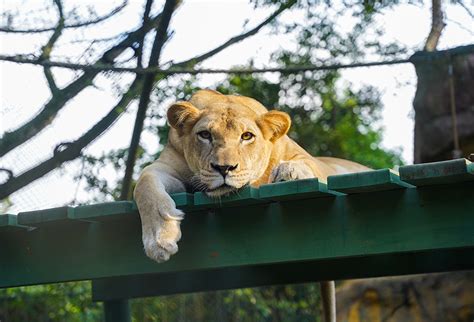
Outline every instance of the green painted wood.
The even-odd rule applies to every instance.
[[[80,206],[68,209],[69,218],[72,219],[82,220],[103,221],[116,220],[123,216],[136,216],[138,210],[135,202],[131,201],[118,201],[116,202],[110,202],[91,205]],[[171,195],[177,207],[181,209],[188,209],[193,206],[193,195],[188,193],[179,193]],[[48,218],[50,216],[43,216],[42,219]]]
[[[69,222],[74,220],[73,215],[73,208],[65,206],[66,207],[60,207],[34,211],[24,212],[20,212],[18,215],[18,224],[23,225],[36,227],[37,226],[47,224],[58,224],[58,222]]]
[[[299,265],[303,262],[333,263],[327,267],[327,279],[337,278],[337,271],[347,272],[346,278],[358,277],[348,259],[368,262],[362,269],[365,277],[376,276],[386,269],[385,261],[393,262],[391,274],[419,273],[418,263],[403,260],[403,254],[417,254],[421,257],[432,254],[430,265],[441,271],[455,269],[474,269],[473,257],[474,253],[474,181],[470,181],[413,189],[401,189],[378,192],[376,198],[370,193],[356,194],[334,198],[315,198],[260,204],[253,204],[224,208],[213,213],[203,209],[187,216],[182,223],[183,237],[179,244],[180,251],[166,263],[158,264],[147,258],[143,251],[139,216],[126,216],[110,222],[65,221],[55,220],[32,231],[1,232],[0,237],[1,250],[0,255],[0,287],[6,287],[57,282],[168,273],[192,272],[277,264]],[[463,257],[456,263],[452,252],[461,250]],[[239,279],[238,275],[229,278]]]
[[[16,224],[16,216],[11,214],[4,214],[0,215],[0,227],[5,227],[14,224]]]
[[[292,200],[305,199],[310,198],[334,196],[343,194],[337,192],[329,191],[326,184],[321,182],[317,179],[304,179],[306,180],[301,180],[282,182],[268,184],[260,186],[259,191],[259,198],[265,200],[277,201]]]
[[[223,197],[219,198],[213,198],[208,196],[202,192],[198,192],[194,194],[194,204],[197,209],[202,208],[212,208],[233,207],[243,205],[248,205],[262,203],[266,202],[260,199],[259,198],[259,193],[258,189],[248,186],[228,196]]]
[[[464,159],[456,159],[447,161],[428,163],[405,166],[399,167],[400,176],[402,180],[416,186],[420,186],[452,183],[457,182],[470,181],[474,180],[474,163],[472,163],[468,160]]]
[[[375,170],[357,173],[338,175],[328,177],[328,185],[329,189],[349,194],[390,190],[410,188],[413,186],[400,180],[398,173],[390,169],[382,169],[378,170]]]
[[[88,221],[105,222],[118,219],[124,216],[138,216],[138,211],[136,205],[133,201],[120,201],[116,202],[110,202],[91,205],[72,207],[61,207],[35,211],[25,212],[18,213],[18,224],[30,226],[35,226],[54,223],[58,221],[70,221],[77,220]],[[171,195],[178,208],[186,210],[193,207],[193,195],[188,193],[179,193]]]
[[[19,230],[32,229],[32,227],[30,227],[18,224],[17,219],[18,219],[17,215],[9,214],[1,214],[0,217],[0,232],[11,231]]]
[[[192,210],[192,209],[194,205],[194,195],[189,193],[176,193],[171,195],[172,198],[176,204],[176,207],[183,210]]]
[[[116,202],[112,202],[102,203],[91,205],[80,206],[70,209],[71,219],[83,220],[100,221],[116,220],[123,216],[137,215],[137,211],[135,206],[133,202],[129,201],[120,201]]]
[[[121,299],[117,300],[108,301],[104,302],[104,318],[105,322],[130,322],[132,321],[131,317],[131,313],[129,301]]]
[[[338,280],[369,277],[438,272],[445,271],[465,270],[474,267],[473,249],[454,249],[444,251],[441,257],[438,251],[426,252],[409,252],[392,255],[379,256],[375,258],[366,256],[317,261],[310,261],[243,266],[218,269],[124,276],[105,278],[92,281],[92,301],[105,301],[121,299],[139,298],[184,293],[210,291],[272,285],[281,285],[295,283],[316,282],[333,279]]]

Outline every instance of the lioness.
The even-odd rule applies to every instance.
[[[184,213],[178,209],[169,194],[189,190],[198,190],[215,197],[226,195],[248,185],[257,187],[262,184],[281,181],[314,178],[326,179],[329,175],[369,170],[357,163],[340,159],[325,157],[314,158],[286,135],[290,127],[290,117],[285,113],[273,110],[269,111],[255,99],[241,96],[225,95],[211,90],[200,90],[193,95],[189,102],[177,102],[168,109],[167,116],[170,125],[169,140],[158,160],[143,170],[135,188],[134,195],[142,221],[142,237],[146,255],[159,262],[168,260],[170,256],[178,251],[177,243],[181,237],[180,222],[183,218]],[[322,284],[323,298],[328,321],[335,320],[334,284]]]

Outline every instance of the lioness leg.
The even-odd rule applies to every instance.
[[[143,171],[138,181],[134,192],[134,196],[139,210],[142,224],[142,239],[147,256],[159,262],[168,260],[171,255],[175,254],[178,250],[177,243],[181,237],[180,222],[185,214],[181,210],[177,209],[175,203],[168,193],[172,192],[185,191],[185,186],[180,180],[172,176],[173,171],[170,171],[166,165],[156,162]]]

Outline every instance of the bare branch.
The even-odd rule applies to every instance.
[[[118,67],[110,65],[96,63],[92,65],[87,65],[64,62],[43,61],[39,62],[26,56],[22,55],[8,56],[0,55],[0,60],[18,63],[54,66],[78,70],[83,70],[125,72],[140,74],[144,74],[148,73],[169,75],[174,74],[187,74],[210,73],[234,73],[234,70],[216,70],[206,69],[196,70],[185,67],[191,67],[207,59],[229,47],[255,34],[265,26],[276,19],[281,13],[295,4],[297,0],[290,0],[279,8],[262,22],[252,29],[246,32],[231,38],[217,47],[205,53],[190,59],[177,63],[171,65],[169,69],[162,69],[154,67],[146,68],[136,68]],[[262,70],[261,72],[276,72],[281,69],[276,68],[271,68]],[[246,69],[236,73],[247,74],[252,72]]]
[[[64,29],[78,28],[93,25],[105,21],[110,18],[114,16],[125,8],[128,3],[128,0],[124,0],[121,4],[112,10],[108,13],[95,19],[71,24],[65,24]],[[38,28],[32,29],[13,29],[9,27],[0,27],[0,32],[11,33],[25,33],[23,34],[40,33],[54,31],[57,27]]]
[[[142,61],[143,59],[143,53],[144,41],[145,33],[142,38],[136,51],[137,63],[137,67],[143,67]],[[147,0],[143,16],[143,23],[145,24],[148,22],[151,9],[153,2],[153,0]]]
[[[460,5],[466,12],[471,18],[474,18],[474,15],[470,8],[465,4],[463,0],[457,0],[456,3]]]
[[[47,67],[44,67],[44,74],[51,92],[53,94],[58,92],[59,90],[59,89],[56,84],[54,77],[52,73],[51,68]]]
[[[101,70],[92,68],[90,69],[84,69],[84,74],[66,87],[57,91],[34,118],[12,132],[6,132],[0,140],[0,157],[1,157],[16,147],[30,139],[51,123],[57,114],[65,105],[70,99],[74,97],[85,88],[91,85],[92,81]],[[142,34],[147,32],[154,28],[160,20],[160,14],[152,18],[147,24],[128,34],[128,36],[118,44],[106,51],[96,63],[91,65],[111,65],[118,56],[124,51],[142,38]],[[53,67],[52,65],[45,63],[48,61],[40,61],[36,60],[36,64],[44,66]]]
[[[88,38],[84,38],[72,40],[67,43],[67,44],[86,43],[90,43],[94,44],[99,43],[104,43],[108,42],[115,41],[123,36],[123,33],[120,33],[110,37],[98,38],[92,39]]]
[[[168,76],[168,75],[183,74],[197,75],[198,74],[242,74],[265,73],[275,73],[292,74],[307,71],[330,70],[349,68],[377,66],[398,64],[411,62],[409,59],[398,59],[382,61],[342,64],[322,65],[311,65],[282,67],[254,68],[211,69],[205,68],[198,69],[190,68],[183,68],[179,67],[182,63],[173,64],[170,68],[164,69],[159,67],[139,68],[116,67],[111,65],[102,64],[86,65],[70,63],[46,61],[39,62],[34,59],[25,58],[24,56],[4,56],[0,55],[0,60],[18,63],[53,66],[77,70],[87,70],[109,71],[122,73],[149,74],[156,74]]]
[[[474,35],[474,30],[470,28],[467,27],[461,23],[457,21],[447,18],[445,19],[450,23],[457,25],[458,27],[466,32],[467,32],[472,35]]]
[[[42,47],[42,53],[40,57],[41,60],[49,59],[54,45],[57,41],[61,35],[64,28],[64,16],[62,4],[61,0],[53,0],[56,6],[58,11],[58,22],[56,27],[52,35],[45,46]],[[43,68],[45,76],[51,91],[54,95],[59,90],[56,84],[50,67],[44,66]]]
[[[209,58],[222,51],[230,46],[258,33],[259,30],[265,26],[276,19],[279,15],[287,9],[293,6],[296,2],[296,0],[290,0],[284,4],[266,19],[258,25],[252,29],[246,32],[231,38],[227,41],[221,45],[203,54],[179,63],[173,64],[173,67],[186,67],[193,66]]]
[[[432,18],[431,29],[429,34],[425,42],[424,51],[435,51],[437,46],[443,30],[446,25],[444,21],[444,14],[442,6],[442,0],[432,0]]]
[[[51,158],[45,161],[17,176],[12,176],[4,183],[0,185],[0,200],[5,198],[14,192],[24,187],[30,183],[38,179],[66,162],[74,159],[80,156],[82,149],[96,139],[114,123],[127,109],[131,101],[139,95],[143,85],[143,76],[137,76],[127,91],[122,97],[120,101],[112,108],[110,112],[81,137],[75,141],[63,145],[61,149],[58,148]]]
[[[131,184],[135,162],[146,113],[150,99],[150,95],[156,80],[156,75],[152,74],[146,74],[143,89],[141,94],[132,136],[127,156],[126,166],[120,198],[122,200],[128,200],[131,196]],[[168,30],[172,15],[181,1],[177,0],[166,0],[162,13],[162,18],[157,29],[149,61],[148,67],[155,67],[159,65],[159,61],[162,49],[168,37]]]
[[[131,101],[140,93],[143,87],[144,77],[140,74],[138,74],[127,92],[123,95],[119,103],[100,121],[95,125],[79,139],[64,146],[64,149],[58,149],[53,157],[30,169],[18,176],[10,178],[6,183],[0,185],[0,199],[2,199],[48,173],[62,164],[80,156],[81,150],[110,127],[126,109]],[[283,6],[275,13],[257,27],[239,36],[232,38],[222,45],[214,49],[209,52],[179,64],[172,65],[172,67],[184,67],[193,66],[232,45],[254,34],[281,13],[286,8],[295,3],[295,0],[291,0],[288,4]],[[90,66],[110,65],[118,55],[119,47],[116,46],[104,54],[103,59],[101,59],[95,64]],[[88,73],[95,75],[102,70],[93,68],[85,68],[83,77]],[[0,141],[0,153],[5,154],[2,144],[5,136]],[[168,74],[164,73],[157,76],[162,78],[167,75],[176,74],[171,70]],[[38,65],[46,63],[44,62],[37,62]],[[81,81],[77,86],[84,85]],[[130,46],[127,42],[126,49]],[[153,77],[155,82],[157,77]],[[8,59],[2,59],[11,61],[13,61]],[[94,78],[92,77],[89,82]]]

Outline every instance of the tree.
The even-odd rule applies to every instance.
[[[9,13],[3,14],[8,18],[6,26],[0,28],[2,32],[17,33],[33,33],[51,31],[53,32],[46,44],[41,49],[39,55],[35,55],[30,59],[24,55],[6,56],[1,56],[0,60],[28,63],[34,62],[43,66],[46,78],[51,91],[51,99],[41,108],[39,112],[32,120],[12,131],[4,133],[0,141],[0,158],[37,134],[55,119],[58,113],[68,102],[87,87],[93,85],[93,81],[101,71],[101,66],[106,65],[109,69],[119,63],[118,59],[128,48],[133,51],[133,63],[135,68],[139,68],[143,65],[144,50],[149,49],[150,44],[146,42],[146,35],[155,30],[155,37],[151,47],[151,53],[148,63],[149,67],[159,66],[161,50],[169,36],[169,24],[173,13],[182,2],[174,0],[167,0],[161,12],[149,18],[153,0],[146,1],[145,8],[141,26],[132,31],[122,33],[114,45],[99,54],[89,54],[88,60],[95,60],[87,65],[92,68],[83,67],[84,71],[66,87],[59,89],[56,84],[48,62],[55,45],[65,28],[79,28],[92,25],[116,14],[120,9],[116,9],[106,16],[89,21],[69,22],[75,18],[74,9],[65,14],[62,0],[56,0],[54,4],[57,10],[57,22],[55,27],[43,28],[17,29],[12,26],[13,15]],[[165,78],[170,74],[153,73],[149,74],[137,73],[127,90],[120,94],[120,99],[107,115],[94,125],[83,136],[72,142],[64,142],[55,147],[53,157],[33,167],[19,175],[11,175],[6,182],[0,185],[0,199],[4,199],[11,194],[63,164],[80,156],[82,150],[107,129],[125,112],[132,101],[140,96],[142,101],[134,132],[140,133],[142,128],[141,119],[146,111],[149,95],[156,82]],[[261,29],[273,21],[283,12],[295,4],[295,0],[290,0],[280,5],[270,16],[253,28],[234,37],[205,53],[177,63],[172,63],[167,66],[169,71],[184,67],[191,68],[220,52],[230,46],[255,34]],[[131,156],[129,165],[133,168],[136,150],[136,135],[130,149]],[[95,44],[92,40],[91,47]]]
[[[79,157],[84,149],[97,137],[106,131],[127,109],[134,100],[140,98],[133,138],[127,152],[127,167],[121,197],[126,200],[130,195],[130,185],[140,137],[151,91],[156,86],[174,74],[185,72],[199,73],[193,69],[204,61],[231,46],[257,33],[265,26],[272,25],[279,33],[291,33],[299,38],[299,43],[312,43],[314,47],[305,46],[306,54],[311,65],[334,63],[336,69],[347,57],[356,63],[368,54],[384,57],[406,53],[405,48],[396,43],[380,43],[379,37],[383,31],[376,29],[373,37],[364,32],[373,26],[374,17],[403,1],[356,1],[350,5],[344,3],[334,4],[329,1],[309,0],[298,2],[294,0],[253,0],[256,7],[270,6],[277,9],[259,24],[204,53],[183,61],[164,64],[160,62],[161,50],[169,38],[170,19],[182,1],[166,1],[162,9],[155,13],[153,0],[145,1],[140,25],[133,31],[123,31],[110,39],[93,39],[85,42],[85,54],[80,58],[75,57],[59,60],[55,59],[54,51],[64,32],[96,27],[118,14],[129,4],[125,1],[104,14],[98,15],[93,7],[87,8],[89,19],[84,20],[85,12],[60,0],[54,0],[48,10],[56,10],[56,22],[44,21],[38,26],[35,22],[21,18],[19,12],[3,12],[3,22],[0,26],[0,32],[14,34],[51,34],[46,42],[34,53],[0,56],[0,60],[42,66],[52,96],[39,110],[35,117],[18,128],[3,134],[0,140],[0,158],[34,137],[55,120],[56,116],[70,101],[90,86],[106,71],[134,72],[136,78],[128,84],[128,89],[121,91],[119,100],[109,113],[79,138],[71,142],[63,142],[56,146],[52,157],[19,174],[15,174],[9,169],[0,169],[7,174],[7,179],[0,184],[0,200],[4,198],[67,162]],[[440,0],[432,0],[432,27],[425,43],[425,50],[435,50],[445,24],[444,9]],[[51,66],[60,66],[79,71],[79,75],[66,86],[58,88]],[[277,19],[285,10],[303,11],[305,24],[293,23],[287,24],[277,23]],[[335,22],[340,16],[347,20],[354,19],[352,32],[347,36],[339,31]],[[455,0],[453,4],[461,6],[472,16],[468,6],[461,0]],[[294,64],[285,64],[286,70],[294,68]],[[149,56],[148,63],[144,64],[144,58]],[[154,34],[154,40],[146,36]],[[320,52],[316,55],[314,48]]]
[[[381,59],[400,59],[400,55],[406,55],[407,49],[398,43],[381,43],[379,29],[371,36],[366,32],[373,29],[374,17],[402,1],[357,1],[333,6],[330,1],[308,0],[304,1],[260,0],[253,1],[255,6],[276,8],[273,14],[256,26],[201,55],[178,63],[172,62],[165,64],[159,60],[161,48],[169,38],[171,15],[181,3],[177,1],[167,1],[159,13],[154,13],[152,0],[145,1],[140,25],[134,31],[122,31],[117,37],[104,41],[93,40],[89,43],[97,52],[89,52],[85,61],[59,60],[53,56],[55,45],[64,30],[96,25],[120,12],[127,3],[121,4],[106,14],[94,16],[88,21],[77,20],[72,9],[64,9],[62,1],[56,0],[54,5],[58,18],[54,26],[38,27],[27,29],[14,23],[17,16],[10,14],[12,22],[0,28],[4,32],[51,33],[50,38],[37,55],[0,56],[0,60],[37,64],[43,68],[52,96],[36,117],[22,127],[3,135],[0,141],[0,157],[34,136],[47,126],[69,102],[102,75],[128,71],[134,76],[127,89],[118,92],[118,103],[111,109],[109,114],[92,127],[86,134],[73,142],[65,142],[56,147],[52,158],[20,175],[14,175],[6,182],[0,185],[0,199],[10,194],[67,161],[79,157],[83,159],[84,171],[76,179],[86,181],[86,186],[97,201],[125,199],[129,194],[132,174],[157,157],[154,151],[148,151],[138,143],[143,130],[155,134],[163,145],[166,141],[166,129],[164,111],[169,101],[188,98],[200,84],[199,74],[195,69],[202,62],[232,45],[253,35],[266,26],[272,26],[275,32],[292,34],[298,40],[294,51],[278,51],[271,57],[277,67],[283,70],[276,80],[236,70],[213,87],[223,92],[234,92],[254,97],[270,108],[279,108],[292,115],[293,125],[290,135],[315,155],[335,155],[352,159],[374,167],[391,167],[401,162],[398,151],[388,151],[380,148],[381,130],[377,125],[381,106],[377,90],[370,87],[357,88],[339,83],[340,75],[336,70],[342,64],[360,63],[368,55]],[[136,320],[199,320],[270,321],[313,320],[318,314],[319,301],[313,284],[294,286],[284,286],[139,300],[132,301],[132,309]],[[116,121],[134,100],[140,100],[131,145],[116,151],[108,151],[101,157],[84,155],[82,150]],[[77,302],[91,294],[84,282],[64,288],[52,286],[12,290],[7,297],[11,304],[14,298],[23,299],[35,293],[41,295],[33,298],[42,308],[50,304],[47,294],[58,291],[73,294],[58,306],[73,308],[59,316],[44,318],[54,320],[85,320],[83,306]],[[66,87],[58,88],[50,66],[64,66],[78,71],[79,75]],[[302,13],[304,24],[276,21],[280,14],[289,9]],[[337,27],[337,19],[353,19],[350,33],[341,32]],[[115,180],[111,180],[100,173],[107,166],[115,170]],[[434,36],[428,38],[435,48],[442,30],[435,28]],[[99,307],[94,307],[90,320],[99,320]],[[193,77],[178,75],[183,69],[199,76]],[[15,305],[22,307],[15,314],[25,314],[25,308],[18,300]],[[149,99],[162,103],[148,108]],[[317,69],[323,64],[335,67],[328,70]],[[251,61],[244,69],[251,70],[255,67]],[[312,72],[300,72],[312,66]],[[432,9],[438,13],[442,6]],[[79,288],[77,293],[70,291]]]

